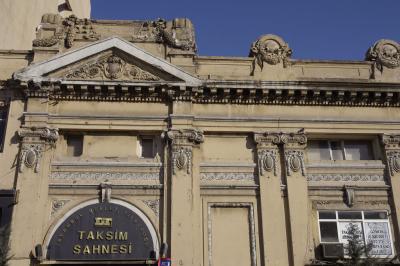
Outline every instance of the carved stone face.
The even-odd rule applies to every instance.
[[[260,46],[260,51],[263,56],[263,60],[268,63],[274,65],[279,63],[281,59],[281,51],[279,43],[273,40],[269,40]]]

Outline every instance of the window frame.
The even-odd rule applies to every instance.
[[[389,236],[391,245],[391,255],[370,255],[374,258],[392,258],[395,256],[394,249],[394,244],[392,234],[391,222],[389,218],[389,214],[387,210],[329,210],[318,210],[317,213],[319,238],[320,244],[330,244],[335,243],[346,244],[340,241],[344,239],[339,226],[340,222],[348,222],[361,223],[361,226],[364,244],[367,244],[365,229],[365,223],[369,222],[386,223],[388,227]],[[336,222],[338,242],[330,242],[322,241],[321,230],[320,222]],[[339,212],[361,212],[361,219],[339,219]],[[383,212],[388,216],[384,219],[365,219],[365,212]],[[320,219],[320,212],[335,212],[335,219]],[[349,257],[346,254],[345,257]]]
[[[329,148],[329,153],[330,159],[328,160],[319,160],[322,161],[370,161],[377,160],[377,157],[374,145],[374,141],[371,139],[366,138],[356,139],[326,139],[320,138],[322,139],[312,139],[308,141],[322,142],[322,141],[327,143],[327,147]],[[366,160],[353,160],[349,159],[349,156],[346,151],[345,142],[347,141],[364,141],[369,144],[368,145],[370,150],[370,154],[371,158]],[[336,142],[340,143],[340,147],[342,156],[343,159],[339,160],[340,159],[333,159],[333,157],[332,142]],[[316,161],[318,160],[313,160],[307,159],[310,161]]]

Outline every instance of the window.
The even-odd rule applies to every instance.
[[[370,256],[385,257],[393,255],[392,241],[390,227],[388,216],[386,211],[319,211],[318,215],[319,217],[319,225],[320,239],[321,243],[342,243],[346,246],[349,235],[348,231],[350,226],[355,225],[358,229],[359,234],[363,242],[372,245],[372,249],[368,252]]]
[[[144,136],[139,138],[139,156],[142,158],[154,158],[155,155],[154,150],[154,138],[146,136]]]
[[[76,157],[78,157],[82,155],[83,149],[83,135],[68,135],[64,138],[66,138],[67,146],[67,156]]]
[[[8,109],[6,105],[2,102],[0,100],[0,152],[3,152],[4,146],[6,129],[7,121],[7,113],[8,115],[7,109]]]
[[[308,156],[309,160],[313,161],[320,160],[372,160],[374,159],[372,147],[372,143],[367,140],[310,140],[308,146]]]

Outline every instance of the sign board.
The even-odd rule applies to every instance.
[[[92,260],[90,261],[109,260],[144,260],[156,257],[153,237],[145,221],[134,211],[124,206],[113,203],[96,203],[82,208],[78,210],[65,219],[57,229],[50,240],[47,251],[47,259],[52,260],[79,261]]]
[[[167,258],[160,258],[158,265],[159,266],[169,266],[173,265],[171,263],[171,259]]]
[[[388,256],[392,255],[392,246],[388,224],[387,222],[365,222],[365,235],[367,243],[372,243],[372,248],[369,252],[370,255],[383,256]]]

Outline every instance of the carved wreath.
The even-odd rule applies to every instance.
[[[390,68],[396,68],[400,66],[400,46],[397,42],[390,40],[380,40],[373,45],[367,52],[367,60],[375,61],[377,68],[381,71],[383,71],[383,66]]]

